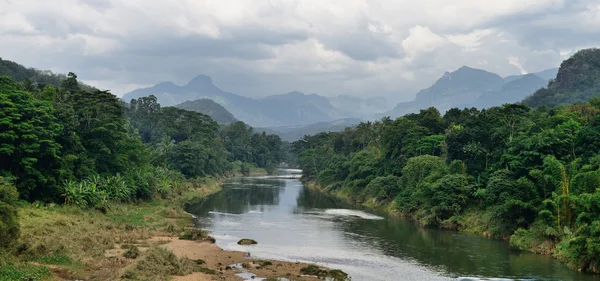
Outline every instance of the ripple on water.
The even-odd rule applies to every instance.
[[[470,277],[459,277],[455,279],[458,281],[502,281],[533,281],[536,279],[516,279],[496,278],[488,278]]]
[[[357,210],[343,209],[326,209],[322,214],[334,216],[351,217],[358,217],[363,219],[374,220],[383,220],[384,218],[379,216],[364,212],[364,211]]]
[[[216,215],[231,216],[241,216],[238,214],[229,213],[214,211],[210,211],[207,213]]]

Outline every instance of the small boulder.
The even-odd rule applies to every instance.
[[[247,239],[245,238],[240,240],[236,243],[239,245],[251,245],[258,244],[257,241],[256,241],[252,239]]]

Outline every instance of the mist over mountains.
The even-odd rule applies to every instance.
[[[411,113],[415,113],[424,108],[435,107],[442,113],[453,107],[464,108],[484,108],[521,101],[539,89],[547,85],[549,80],[555,78],[559,68],[546,70],[536,73],[521,75],[512,75],[504,78],[494,73],[464,66],[453,72],[447,72],[430,87],[419,91],[413,101],[400,103],[393,109],[382,114],[377,114],[376,118],[387,116],[394,118]]]
[[[387,116],[394,118],[433,106],[442,112],[455,107],[461,108],[470,107],[484,108],[521,101],[543,87],[556,76],[558,69],[550,69],[535,73],[502,77],[494,73],[479,69],[464,66],[455,71],[446,73],[431,86],[418,92],[413,101],[399,103],[394,107],[383,97],[359,97],[342,95],[333,97],[327,97],[316,94],[307,94],[295,91],[284,94],[271,95],[263,98],[252,98],[224,91],[215,85],[209,76],[199,75],[186,84],[181,86],[168,82],[162,82],[148,88],[137,89],[122,96],[125,101],[145,96],[154,95],[163,106],[175,106],[200,112],[210,115],[221,123],[229,123],[240,120],[254,127],[265,128],[271,132],[278,132],[287,139],[293,140],[305,132],[316,133],[320,131],[338,131],[344,128],[339,124],[352,125],[363,120],[372,120]]]

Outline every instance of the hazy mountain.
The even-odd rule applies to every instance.
[[[350,117],[350,116],[359,117],[365,119],[370,119],[376,114],[385,112],[393,108],[388,103],[386,99],[382,97],[365,98],[343,95],[328,98],[330,102],[342,115]]]
[[[512,103],[520,101],[545,85],[555,71],[555,69],[551,69],[535,73],[523,75],[513,75],[503,78],[496,74],[482,70],[464,66],[453,72],[446,73],[430,87],[419,92],[414,101],[401,103],[391,110],[383,114],[376,115],[376,119],[385,116],[397,117],[410,113],[415,113],[421,110],[432,106],[437,108],[442,113],[451,108],[456,107],[462,108],[467,107],[475,107],[482,108],[495,106],[507,103]]]
[[[485,94],[478,98],[471,106],[479,108],[486,108],[508,103],[513,103],[522,101],[526,96],[545,86],[548,82],[534,74],[528,74],[521,76],[517,79],[504,84],[499,92],[496,92]]]
[[[567,60],[563,61],[555,78],[549,82],[546,88],[540,89],[524,100],[523,103],[533,107],[544,105],[551,107],[563,104],[581,103],[586,101],[595,96],[600,96],[600,49],[595,48],[591,49],[586,49],[579,51]]]
[[[179,86],[169,82],[160,83],[152,87],[135,90],[124,95],[123,99],[126,101],[144,96],[155,95],[161,105],[166,106],[179,104],[187,101],[205,98],[210,99],[221,105],[239,119],[255,127],[261,127],[295,125],[305,125],[314,123],[334,120],[343,117],[329,102],[326,98],[315,94],[307,95],[297,92],[293,92],[286,94],[269,96],[261,99],[250,98],[223,91],[214,85],[210,77],[203,75],[199,75],[184,86]]]
[[[556,78],[557,74],[558,74],[559,68],[552,68],[554,69],[550,69],[539,72],[533,73],[534,74],[547,82],[552,79]]]
[[[525,76],[526,75],[528,75],[532,74],[540,78],[546,82],[544,83],[546,83],[550,80],[555,78],[558,71],[558,68],[551,68],[553,69],[548,69],[543,71],[532,73],[520,75],[510,75],[504,78],[505,83],[511,82],[515,80],[519,79]]]
[[[221,124],[229,124],[238,121],[232,114],[219,104],[210,99],[202,99],[191,101],[187,101],[175,106],[179,108],[202,113],[208,115],[215,121]]]
[[[422,109],[433,106],[437,108],[441,113],[453,107],[471,104],[483,95],[499,91],[504,83],[504,79],[496,74],[482,70],[464,66],[451,73],[447,72],[430,87],[419,92],[414,101],[401,103],[391,110],[383,114],[378,115],[377,119],[384,116],[398,117],[410,113],[415,113]]]
[[[306,135],[314,135],[321,132],[336,132],[343,131],[346,127],[350,127],[358,125],[362,120],[355,118],[345,118],[343,119],[336,120],[329,122],[318,122],[318,123],[300,126],[282,126],[278,127],[258,128],[255,130],[259,131],[263,131],[269,134],[275,134],[280,136],[284,141],[288,141],[292,142],[300,139]]]

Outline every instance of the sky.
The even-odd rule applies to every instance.
[[[344,94],[364,97],[383,96],[395,101],[411,100],[419,89],[426,88],[448,71],[453,71],[464,65],[497,73],[502,76],[539,71],[557,67],[577,50],[600,45],[600,0],[594,0],[258,0],[51,0],[0,0],[0,57],[31,67],[63,73],[75,72],[82,81],[120,96],[131,90],[165,81],[184,84],[200,73],[211,76],[215,85],[224,90],[242,95],[256,97],[297,91],[332,96]]]

